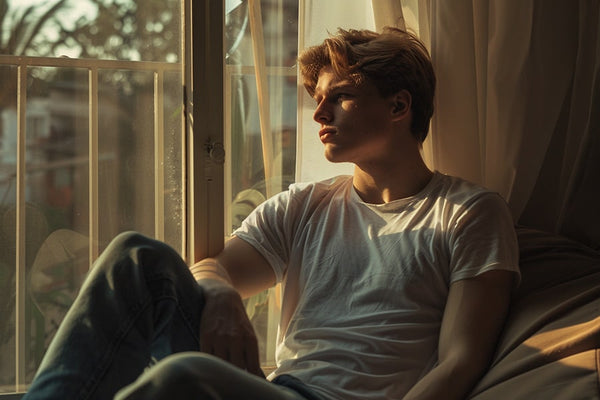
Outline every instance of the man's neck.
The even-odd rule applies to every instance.
[[[413,158],[399,158],[394,162],[386,164],[363,166],[355,165],[353,180],[353,184],[358,194],[365,202],[375,204],[381,204],[390,202],[399,199],[409,197],[418,193],[427,185],[432,178],[433,174],[424,163],[420,155]]]

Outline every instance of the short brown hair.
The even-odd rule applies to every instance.
[[[406,89],[412,97],[411,109],[413,116],[411,131],[420,142],[426,138],[434,107],[433,103],[436,80],[429,54],[422,42],[414,35],[398,28],[386,27],[381,34],[367,30],[349,30],[339,29],[337,34],[325,40],[322,44],[308,48],[299,56],[299,64],[305,87],[309,94],[313,96],[321,68],[331,66],[336,75],[353,80],[358,85],[365,80],[374,84],[382,96],[387,96]]]

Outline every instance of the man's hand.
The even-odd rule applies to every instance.
[[[225,360],[260,377],[264,377],[259,361],[257,339],[252,325],[248,318],[241,298],[237,291],[230,285],[219,280],[207,279],[198,282],[204,290],[205,304],[200,322],[200,350]]]
[[[204,291],[205,303],[200,322],[200,350],[221,358],[253,374],[264,377],[259,361],[257,339],[253,328],[247,316],[242,300],[273,286],[275,282],[275,275],[272,268],[259,252],[241,239],[234,237],[227,241],[223,250],[214,258],[203,259],[190,267],[193,276]]]

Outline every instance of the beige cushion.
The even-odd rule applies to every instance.
[[[493,399],[529,400],[534,399],[587,399],[600,399],[599,387],[600,327],[600,253],[570,240],[530,229],[520,228],[516,231],[519,237],[522,278],[521,285],[515,293],[506,325],[501,337],[491,368],[474,389],[470,398],[478,400]]]

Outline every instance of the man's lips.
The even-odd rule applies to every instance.
[[[321,129],[320,128],[319,134],[320,140],[324,143],[326,143],[330,141],[335,134],[336,132],[335,128],[329,127],[325,127]]]

